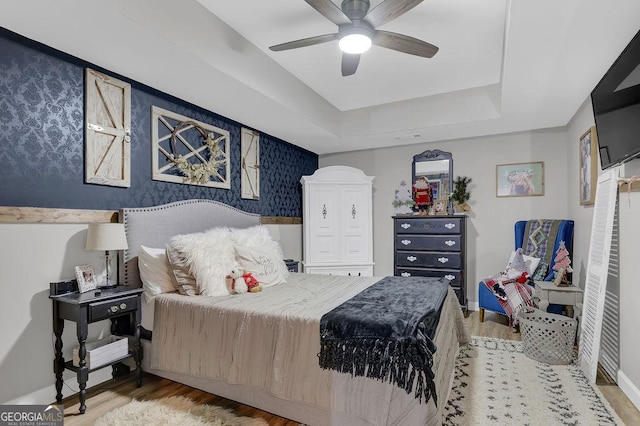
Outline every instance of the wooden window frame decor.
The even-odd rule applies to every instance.
[[[131,97],[131,85],[88,68],[85,72],[85,183],[123,187],[130,187]]]
[[[528,162],[526,163],[521,163],[501,164],[496,166],[496,197],[503,197],[544,196],[544,162]]]
[[[260,133],[251,129],[241,128],[241,198],[248,199],[258,200],[260,195],[260,164],[259,157]]]
[[[230,144],[230,135],[229,131],[184,116],[158,107],[152,106],[152,179],[162,181],[217,188],[230,189],[230,166],[229,162]]]
[[[579,177],[580,205],[593,205],[595,201],[596,186],[598,175],[597,166],[597,135],[595,126],[593,126],[583,134],[579,140]]]

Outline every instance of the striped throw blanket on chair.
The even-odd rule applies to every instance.
[[[498,278],[487,278],[482,281],[488,289],[493,293],[509,318],[509,325],[514,327],[518,322],[517,316],[520,310],[527,306],[534,306],[533,297],[533,288],[526,284],[518,282],[514,280]]]

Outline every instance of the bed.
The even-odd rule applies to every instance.
[[[152,341],[143,339],[143,370],[304,424],[323,425],[440,424],[453,376],[455,359],[459,346],[468,340],[463,315],[454,293],[450,288],[441,309],[440,318],[433,340],[437,348],[433,356],[437,400],[420,401],[413,394],[383,381],[320,368],[317,361],[320,350],[320,319],[322,315],[379,281],[381,277],[346,277],[291,273],[284,283],[266,289],[260,293],[222,296],[186,296],[174,293],[159,294],[149,303],[143,302],[143,326],[152,329]],[[260,217],[212,200],[187,200],[154,207],[121,209],[120,217],[125,226],[129,249],[125,251],[120,268],[121,280],[128,286],[142,287],[138,263],[138,252],[141,246],[164,247],[173,236],[203,231],[215,227],[250,228],[260,224]]]

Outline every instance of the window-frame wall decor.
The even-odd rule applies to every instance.
[[[583,134],[579,139],[579,175],[580,205],[593,205],[595,201],[596,184],[598,176],[597,167],[597,135],[595,126],[593,126]]]
[[[230,189],[230,132],[212,125],[154,106],[152,106],[152,179],[162,181],[226,189]]]
[[[496,197],[544,196],[544,162],[526,162],[522,163],[500,164],[496,166]]]
[[[260,133],[254,130],[242,127],[241,132],[241,198],[248,199],[258,200],[260,195],[260,146]]]
[[[86,67],[85,72],[85,183],[122,187],[130,187],[131,173],[130,169],[131,153],[131,85]]]

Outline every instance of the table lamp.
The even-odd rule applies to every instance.
[[[98,287],[103,288],[111,288],[117,286],[117,282],[112,282],[110,276],[110,250],[126,250],[128,247],[124,228],[124,224],[118,223],[93,223],[89,225],[85,250],[100,250],[105,252],[106,262],[106,272],[105,281]]]

